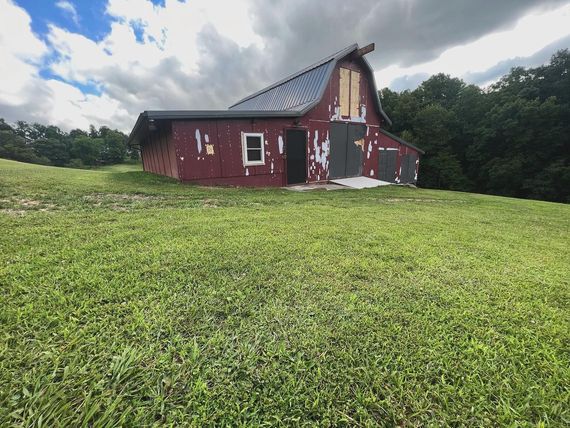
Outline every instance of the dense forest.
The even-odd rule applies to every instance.
[[[55,126],[47,126],[36,123],[31,124],[20,120],[13,127],[0,118],[0,157],[20,161],[48,165],[73,167],[80,168],[122,163],[127,159],[138,159],[138,152],[129,148],[127,144],[127,136],[122,132],[104,127],[97,129],[91,125],[89,132],[78,129],[73,130],[67,133]]]
[[[420,162],[419,187],[447,189],[565,202],[570,202],[570,52],[564,49],[553,56],[549,64],[535,68],[516,68],[485,90],[444,74],[434,75],[414,90],[398,93],[384,88],[380,93],[384,108],[393,122],[391,131],[426,151]]]

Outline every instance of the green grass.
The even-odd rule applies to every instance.
[[[45,167],[0,160],[0,426],[99,426],[204,425],[441,426],[567,426],[570,422],[570,207],[559,204],[402,187],[298,193],[280,189],[209,188],[186,185],[138,171],[90,171]]]
[[[142,171],[143,169],[142,164],[137,162],[133,162],[129,163],[111,165],[108,165],[97,168],[99,171],[114,172],[125,172]]]

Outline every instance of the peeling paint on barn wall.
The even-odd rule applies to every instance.
[[[309,128],[307,132],[307,181],[320,181],[327,180],[329,176],[330,146],[329,132],[330,126],[328,122],[313,120],[309,120]]]
[[[293,121],[289,119],[274,119],[256,120],[254,124],[250,119],[217,119],[215,120],[198,120],[174,121],[173,125],[176,135],[177,158],[184,172],[181,176],[181,181],[198,181],[205,184],[264,185],[275,186],[280,186],[284,184],[284,161],[279,151],[281,141],[281,152],[285,151],[283,135],[285,129],[293,127]],[[260,132],[264,133],[265,165],[247,167],[247,174],[243,164],[241,138],[241,131],[246,132]],[[195,160],[199,153],[195,131],[199,131],[202,138],[202,154],[199,161]],[[206,135],[208,135],[208,143],[214,147],[214,155],[207,156]]]
[[[198,154],[200,154],[202,150],[201,137],[199,129],[196,129],[195,133],[195,137],[197,142],[197,150]]]
[[[313,142],[312,153],[309,157],[310,162],[309,173],[310,174],[316,175],[316,181],[324,180],[328,178],[328,171],[330,147],[329,135],[329,131],[327,131],[326,136],[322,141],[319,138],[319,130],[315,128]]]

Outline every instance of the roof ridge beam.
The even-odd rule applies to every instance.
[[[359,58],[375,50],[375,43],[371,43],[355,51],[353,55],[354,58]]]

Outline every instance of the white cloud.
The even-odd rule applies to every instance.
[[[147,0],[110,0],[106,11],[116,20],[112,23],[110,33],[98,42],[50,23],[46,43],[33,34],[28,14],[10,0],[0,0],[0,71],[3,77],[0,81],[0,116],[12,120],[20,119],[54,124],[66,129],[77,127],[87,128],[89,124],[112,126],[128,132],[141,109],[179,108],[226,108],[229,94],[231,100],[238,98],[238,94],[256,89],[238,82],[253,71],[234,65],[254,63],[252,55],[257,56],[260,42],[253,33],[247,17],[246,0],[236,0],[223,5],[228,13],[224,18],[217,17],[221,2],[200,0],[190,3],[167,0],[164,7],[156,6]],[[102,95],[84,94],[73,83],[96,86]],[[63,80],[40,78],[39,71],[49,59],[49,71]],[[138,41],[133,27],[142,28],[143,42]],[[228,70],[236,70],[227,80],[217,79],[215,73],[223,77]],[[232,78],[237,81],[229,88],[225,87]],[[256,81],[249,75],[247,82]],[[58,7],[69,7],[59,3]]]
[[[252,91],[258,87],[245,85],[239,81],[256,82],[255,75],[264,76],[263,64],[252,67],[260,53],[261,40],[253,33],[247,13],[247,0],[236,0],[224,4],[225,14],[220,18],[221,1],[201,0],[185,3],[174,0],[167,0],[164,7],[154,5],[148,0],[110,0],[107,7],[107,13],[114,18],[109,34],[97,42],[82,35],[53,25],[49,27],[48,42],[59,57],[50,64],[50,71],[68,81],[96,85],[113,101],[131,114],[120,123],[116,117],[113,125],[128,131],[142,109],[153,109],[226,108],[230,100],[236,100],[245,91]],[[137,40],[135,29],[139,30],[141,40]],[[236,72],[228,75],[227,71],[237,68]],[[99,121],[104,119],[102,114]]]
[[[55,124],[65,129],[105,125],[129,132],[141,110],[224,108],[243,96],[343,46],[331,46],[349,40],[378,41],[377,58],[394,58],[397,52],[406,65],[432,57],[450,45],[444,34],[425,32],[434,28],[432,18],[422,21],[417,34],[432,34],[434,43],[426,45],[401,40],[400,21],[385,16],[391,9],[374,7],[362,24],[369,30],[342,30],[335,22],[347,23],[344,15],[360,19],[349,11],[360,6],[345,2],[341,11],[324,2],[277,2],[270,7],[255,0],[195,0],[191,1],[165,0],[164,6],[155,5],[149,0],[108,0],[105,19],[111,19],[110,31],[101,39],[93,40],[79,33],[50,24],[43,40],[32,32],[29,15],[11,0],[0,0],[0,116],[12,121],[20,119]],[[436,60],[416,66],[392,66],[381,70],[376,74],[380,87],[396,77],[443,71],[457,75],[484,70],[507,58],[526,55],[568,32],[568,7],[553,13],[527,17],[511,30],[490,35],[446,51]],[[473,40],[503,22],[514,22],[512,7],[505,7],[509,16],[467,31],[460,40]],[[419,3],[409,1],[403,10],[417,26],[424,9],[417,10]],[[56,6],[79,19],[72,2],[62,0]],[[402,12],[402,3],[392,0],[395,12]],[[312,11],[323,12],[320,22],[315,22]],[[80,91],[82,85],[96,89],[94,94]],[[54,78],[40,77],[40,70],[49,72]],[[376,20],[379,16],[386,21],[380,30]],[[363,4],[373,4],[376,0],[359,0]],[[547,0],[551,5],[563,0]],[[391,32],[385,28],[395,22]],[[525,0],[525,12],[531,0]],[[391,52],[385,49],[395,43]],[[410,48],[399,48],[402,43]]]
[[[124,62],[141,61],[145,62],[149,59],[155,63],[161,59],[173,56],[177,58],[186,72],[198,72],[197,65],[200,55],[200,47],[197,42],[198,33],[207,25],[213,26],[221,36],[231,40],[241,47],[247,47],[253,44],[262,45],[261,39],[254,33],[248,14],[248,0],[223,1],[219,0],[195,0],[187,3],[176,0],[165,0],[165,7],[157,6],[147,0],[110,0],[106,11],[122,23],[113,27],[113,32],[105,40],[106,47]],[[143,28],[145,45],[138,44],[127,32],[124,22]],[[153,50],[151,46],[158,48],[160,52]]]
[[[29,78],[35,75],[38,64],[48,48],[29,31],[31,19],[23,10],[16,7],[6,0],[0,0],[0,56],[0,99],[9,104],[19,103],[18,93],[24,89]]]
[[[45,59],[51,52],[49,47],[32,32],[30,18],[26,12],[9,0],[0,0],[0,77],[0,116],[10,121],[21,120],[35,121],[57,125],[65,129],[80,127],[86,129],[91,124],[100,125],[118,123],[123,124],[130,120],[130,114],[115,100],[103,93],[101,96],[84,94],[73,85],[54,79],[44,79],[39,74],[40,67]],[[85,49],[89,44],[82,40],[76,47],[60,52],[66,61],[71,61],[70,55],[75,55],[76,50]],[[67,78],[66,74],[62,72],[62,77]]]
[[[439,57],[432,61],[407,67],[392,65],[376,72],[375,76],[379,86],[384,87],[395,81],[401,81],[403,76],[430,75],[442,72],[455,76],[462,77],[489,69],[499,62],[512,58],[531,56],[547,45],[570,34],[570,4],[558,9],[545,13],[527,16],[520,19],[512,29],[487,35],[471,43],[451,48],[442,53]]]
[[[21,91],[25,90],[28,81],[36,75],[37,65],[48,50],[44,43],[35,37],[30,30],[30,17],[21,9],[16,7],[7,0],[0,0],[0,56],[0,96],[0,100],[7,104],[14,105],[20,101],[19,95]]]
[[[79,25],[79,16],[75,7],[74,4],[67,0],[60,0],[55,3],[55,5],[67,14],[69,15],[73,22],[77,25]]]

